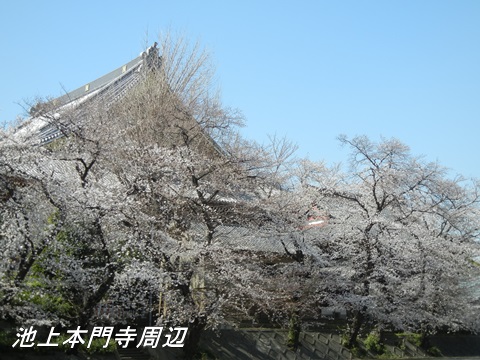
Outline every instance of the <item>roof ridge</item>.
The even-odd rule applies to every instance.
[[[84,96],[92,93],[104,87],[137,68],[145,61],[147,66],[154,64],[156,57],[158,60],[158,54],[157,43],[155,42],[154,44],[141,53],[137,57],[108,73],[103,75],[98,78],[87,83],[53,100],[58,103],[57,107],[59,107],[76,100]]]

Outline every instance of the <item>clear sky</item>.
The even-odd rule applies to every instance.
[[[225,105],[241,109],[247,118],[246,136],[261,141],[269,134],[285,135],[300,146],[300,155],[332,163],[346,161],[346,153],[335,140],[339,134],[366,135],[374,139],[395,137],[410,146],[413,153],[451,168],[452,172],[480,178],[480,143],[478,139],[480,127],[480,1],[451,0],[279,1],[244,0],[240,1],[108,1],[104,0],[58,1],[3,1],[0,12],[0,47],[1,51],[0,122],[10,121],[23,111],[17,103],[40,96],[57,96],[81,86],[135,58],[145,47],[155,41],[159,32],[170,29],[200,42],[212,52]]]

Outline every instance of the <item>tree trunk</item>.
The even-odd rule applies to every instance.
[[[184,358],[187,360],[195,359],[194,358],[198,351],[198,347],[202,333],[206,325],[206,320],[205,316],[200,316],[195,318],[193,322],[189,323],[188,327],[188,331],[187,335],[183,349],[184,353]]]
[[[355,313],[351,329],[350,328],[349,340],[347,346],[349,348],[354,348],[357,343],[357,339],[360,331],[363,324],[364,318],[363,311],[359,310],[355,312]]]
[[[95,309],[95,308],[105,296],[111,287],[115,280],[115,271],[116,267],[112,264],[108,264],[106,269],[108,269],[105,280],[103,282],[99,287],[84,303],[79,318],[79,322],[81,326],[88,327],[89,324]]]

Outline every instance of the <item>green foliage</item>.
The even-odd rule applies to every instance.
[[[349,343],[349,337],[347,333],[342,331],[341,336],[340,342],[342,346],[347,347]]]
[[[476,260],[472,259],[467,259],[471,264],[477,267],[480,267],[480,262]]]
[[[12,303],[18,305],[32,304],[37,306],[45,312],[55,314],[59,317],[70,321],[78,316],[82,309],[82,299],[78,297],[77,290],[70,278],[71,273],[60,266],[54,266],[67,256],[76,260],[86,269],[102,269],[107,261],[104,254],[97,249],[95,241],[84,241],[95,239],[95,228],[84,224],[73,226],[65,224],[55,236],[55,244],[47,247],[37,256],[24,282],[24,287],[13,299]],[[51,213],[47,220],[48,225],[58,225],[60,215],[58,211]],[[91,279],[92,285],[102,281],[102,273],[99,271],[94,273],[100,275]]]
[[[59,271],[54,271],[45,265],[44,260],[57,256],[54,251],[49,249],[41,253],[32,266],[29,274],[25,280],[25,288],[17,294],[14,303],[19,304],[23,304],[27,303],[36,305],[47,312],[54,313],[61,317],[71,317],[75,310],[71,302],[68,301],[62,293],[61,284],[62,275]]]
[[[104,348],[105,343],[105,339],[101,338],[95,338],[97,339],[93,339],[88,349],[85,347],[88,345],[88,341],[79,348],[83,349],[86,353],[91,354],[103,354],[112,353],[115,351],[116,347],[116,343],[115,341],[110,339],[108,343],[108,346]]]
[[[429,348],[428,347],[427,352],[430,356],[439,357],[443,356],[442,352],[441,351],[438,347],[433,346]]]
[[[419,347],[422,345],[424,338],[425,337],[421,334],[417,333],[406,332],[404,333],[396,333],[395,335],[400,338],[402,338],[414,345],[418,347]]]
[[[375,358],[380,359],[396,359],[399,357],[389,351],[386,351],[382,354],[380,354]]]
[[[16,337],[13,333],[8,332],[4,330],[0,330],[0,349],[4,348],[11,349],[17,338]]]
[[[299,344],[300,326],[299,320],[297,315],[292,315],[290,319],[289,329],[287,337],[287,347],[292,350],[296,350],[297,349]]]
[[[209,351],[207,350],[203,350],[203,349],[196,353],[194,359],[197,360],[217,360],[217,357]]]
[[[363,348],[356,346],[353,347],[349,349],[354,358],[362,358],[367,355],[366,354],[365,350]]]
[[[380,336],[375,332],[371,332],[363,342],[365,347],[368,351],[371,351],[379,354],[383,354],[385,352],[385,348],[383,344],[382,342],[381,344]]]
[[[50,225],[55,225],[57,224],[59,220],[60,214],[59,210],[55,210],[47,219],[47,224]]]
[[[23,303],[27,302],[33,304],[40,306],[45,311],[58,314],[60,316],[70,314],[74,310],[73,306],[60,295],[51,294],[35,290],[24,290],[19,294],[18,299]]]

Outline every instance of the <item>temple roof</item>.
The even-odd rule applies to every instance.
[[[45,103],[38,103],[30,109],[31,117],[15,130],[15,138],[25,140],[29,139],[40,145],[46,144],[62,136],[62,130],[52,124],[52,119],[58,119],[64,111],[71,109],[77,108],[85,102],[102,101],[108,105],[117,101],[125,95],[127,91],[133,87],[141,79],[145,69],[150,69],[158,65],[160,58],[158,54],[157,42],[137,57],[109,73],[55,99],[48,101],[48,111],[44,111]]]

